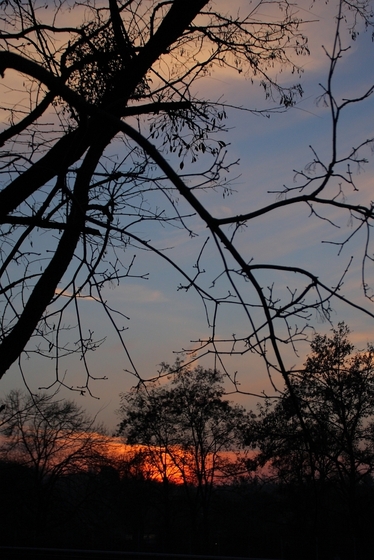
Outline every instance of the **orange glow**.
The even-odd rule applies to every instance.
[[[219,484],[221,480],[228,480],[224,473],[226,465],[233,465],[238,458],[248,457],[248,453],[224,452],[209,455],[203,459],[175,446],[169,448],[141,445],[132,445],[126,444],[118,437],[110,437],[97,433],[74,433],[66,436],[59,434],[58,438],[54,440],[55,447],[50,447],[47,452],[47,441],[45,447],[29,445],[27,453],[21,442],[17,446],[11,445],[6,456],[11,460],[27,465],[36,465],[35,459],[39,456],[38,464],[42,466],[46,475],[56,467],[66,463],[63,470],[66,475],[76,469],[88,470],[96,470],[106,466],[113,466],[121,475],[139,477],[160,482],[169,482],[175,484],[181,484],[185,483],[193,485],[197,483],[197,472],[204,473],[202,477],[206,483],[214,482]],[[1,446],[6,453],[6,437],[2,436]]]
[[[185,483],[196,484],[196,470],[204,472],[207,479],[211,476],[217,484],[222,480],[227,479],[224,473],[225,467],[229,464],[233,465],[238,459],[256,455],[255,452],[246,452],[223,451],[216,454],[211,454],[204,458],[204,464],[191,453],[185,451],[175,446],[168,448],[156,447],[141,445],[131,445],[123,443],[120,438],[112,437],[105,442],[103,450],[104,455],[111,459],[121,471],[121,465],[135,465],[133,470],[149,479],[161,482],[166,480],[175,484],[181,484]]]
[[[177,461],[172,459],[178,456],[182,457],[182,452],[175,449],[171,450],[167,450],[163,448],[150,447],[143,445],[131,445],[123,443],[120,438],[113,437],[105,442],[103,449],[104,454],[116,464],[121,471],[121,465],[134,465],[134,471],[136,470],[138,474],[142,474],[145,478],[161,482],[166,480],[175,484],[181,484],[184,482],[180,466]],[[187,465],[185,469],[187,472]]]

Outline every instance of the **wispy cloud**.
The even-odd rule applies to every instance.
[[[74,297],[85,300],[90,301],[97,301],[94,297],[80,293],[73,294],[73,292],[69,290],[65,290],[58,288],[56,288],[55,293],[56,295],[65,297],[70,298]]]

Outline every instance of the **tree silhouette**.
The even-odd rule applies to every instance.
[[[94,468],[95,459],[100,460],[104,438],[99,435],[101,428],[95,425],[93,420],[78,406],[73,401],[63,400],[56,400],[53,395],[42,393],[31,395],[14,389],[2,401],[3,406],[0,419],[0,430],[3,436],[0,453],[3,459],[19,463],[32,469],[39,484],[48,485],[53,485],[57,478],[86,467],[89,461]]]
[[[127,443],[146,445],[148,461],[158,469],[166,491],[170,482],[183,483],[190,507],[193,533],[197,532],[197,521],[200,515],[203,520],[203,534],[207,538],[208,528],[208,517],[213,489],[217,484],[229,482],[236,469],[242,470],[242,465],[235,455],[242,447],[242,430],[246,422],[246,414],[243,408],[224,399],[223,376],[219,372],[205,369],[199,366],[193,369],[184,368],[178,363],[173,366],[163,365],[166,371],[173,372],[177,370],[168,385],[157,384],[153,387],[144,387],[121,395],[121,405],[119,412],[120,422],[117,433],[124,436]],[[226,451],[232,451],[231,456],[227,455]]]
[[[99,434],[100,427],[94,425],[94,421],[78,406],[72,401],[55,399],[53,395],[42,393],[33,395],[14,390],[9,393],[2,401],[3,408],[0,417],[0,431],[1,437],[0,458],[5,462],[23,467],[28,474],[29,492],[35,491],[35,498],[25,506],[31,508],[30,517],[30,531],[33,527],[36,540],[42,534],[47,533],[51,525],[65,522],[79,505],[73,487],[75,474],[98,470],[101,464],[105,464],[104,455],[106,451],[104,444],[106,438]],[[65,482],[66,503],[59,509],[56,505],[56,489]],[[69,497],[73,504],[68,507]]]
[[[297,400],[296,407],[288,391],[277,401],[267,401],[266,405],[260,408],[260,424],[259,440],[265,456],[269,457],[280,476],[295,478],[302,481],[312,477],[323,480],[332,479],[352,490],[373,471],[374,465],[372,442],[374,403],[374,349],[370,344],[365,352],[354,352],[355,348],[348,338],[350,331],[344,323],[340,323],[337,329],[333,329],[332,337],[316,335],[311,344],[312,353],[307,358],[304,369],[293,372],[291,379],[293,394]],[[306,438],[296,411],[301,409],[307,432]]]
[[[332,81],[337,63],[344,53],[340,33],[341,21],[362,18],[367,26],[373,24],[369,1],[340,2],[334,47],[329,54],[330,70],[322,97],[331,109],[332,150],[325,158],[313,150],[313,165],[297,174],[297,185],[284,188],[276,202],[223,218],[215,217],[199,198],[199,189],[222,188],[224,196],[231,191],[224,178],[231,165],[226,160],[226,146],[219,134],[225,130],[225,105],[198,97],[195,83],[220,65],[258,79],[267,96],[284,108],[291,106],[302,92],[299,84],[281,88],[272,77],[273,66],[299,71],[289,53],[304,54],[309,49],[295,9],[286,1],[260,2],[244,15],[222,12],[207,0],[157,2],[109,0],[100,6],[90,0],[74,4],[62,1],[55,7],[33,1],[10,0],[1,4],[0,71],[5,85],[15,92],[11,104],[3,104],[9,122],[0,135],[3,186],[0,195],[1,251],[1,283],[0,376],[24,354],[35,353],[56,359],[56,382],[65,383],[58,366],[63,357],[78,352],[88,376],[80,390],[89,390],[90,371],[86,353],[102,344],[81,319],[81,298],[88,297],[100,303],[116,331],[135,376],[142,377],[130,355],[123,335],[123,310],[113,310],[103,294],[103,287],[134,277],[147,277],[135,269],[133,249],[151,251],[182,274],[181,290],[195,290],[206,310],[209,335],[200,341],[199,356],[214,353],[226,373],[223,355],[252,352],[264,358],[268,372],[279,371],[288,385],[288,370],[282,356],[282,346],[303,339],[313,311],[329,319],[333,297],[373,316],[369,309],[349,301],[341,292],[344,276],[332,288],[312,271],[287,264],[252,262],[249,254],[242,253],[236,240],[243,227],[260,217],[270,217],[278,209],[305,204],[316,217],[327,207],[349,215],[356,226],[343,245],[366,226],[368,236],[362,264],[370,263],[369,234],[373,216],[372,203],[350,202],[344,199],[344,188],[356,188],[350,166],[364,163],[363,149],[373,141],[368,138],[345,153],[339,152],[337,131],[342,115],[354,103],[366,101],[374,87],[338,103]],[[202,239],[193,274],[159,248],[152,226],[183,228],[190,237],[196,235],[192,214],[208,230]],[[203,259],[208,243],[213,245],[221,262],[221,271],[212,282],[225,279],[222,293],[205,286]],[[222,311],[230,304],[241,310],[248,327],[241,335],[218,335]],[[279,298],[274,283],[278,273],[299,278],[298,286]],[[370,290],[365,275],[363,281],[365,295],[370,298]],[[139,223],[152,233],[138,234]],[[15,76],[23,76],[19,94]],[[264,272],[269,279],[265,288],[261,285]]]
[[[368,484],[371,488],[374,463],[373,431],[374,427],[374,348],[370,344],[365,351],[357,352],[348,337],[350,330],[343,322],[329,336],[316,335],[311,344],[311,351],[302,370],[293,372],[291,379],[292,396],[288,390],[276,403],[268,401],[259,407],[259,416],[251,421],[248,436],[260,451],[256,459],[260,466],[266,465],[279,481],[287,486],[309,487],[315,495],[315,504],[318,518],[320,503],[328,501],[331,490],[340,497],[343,510],[348,512],[348,529],[355,538],[361,522],[359,499],[362,495],[362,489]],[[330,498],[330,508],[336,498]]]

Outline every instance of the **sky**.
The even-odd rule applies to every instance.
[[[287,112],[273,113],[269,118],[233,108],[227,110],[227,131],[223,137],[228,146],[228,160],[240,162],[230,171],[232,194],[224,198],[220,191],[199,193],[199,198],[215,216],[222,217],[255,209],[276,200],[274,192],[286,185],[293,186],[295,170],[302,170],[313,158],[310,146],[322,157],[327,157],[331,148],[331,131],[329,109],[316,101],[322,92],[320,84],[326,83],[329,62],[322,45],[329,51],[334,39],[336,2],[307,2],[303,0],[299,5],[300,16],[311,21],[304,27],[309,39],[311,55],[295,61],[302,65],[304,71],[300,78],[284,72],[277,77],[284,84],[300,81],[304,91],[302,99]],[[106,288],[105,295],[112,307],[121,310],[129,319],[123,319],[124,338],[133,360],[144,377],[150,378],[156,375],[161,362],[173,363],[179,350],[194,348],[197,340],[208,335],[205,312],[198,298],[190,291],[177,290],[183,279],[155,255],[134,250],[137,274],[148,274],[147,279],[128,279],[121,285]],[[259,219],[238,234],[237,245],[245,258],[305,267],[314,272],[329,286],[335,286],[353,255],[354,259],[344,284],[344,292],[361,305],[368,306],[369,302],[362,297],[361,259],[364,237],[359,233],[338,256],[338,246],[323,242],[327,240],[337,243],[353,231],[348,216],[327,215],[337,221],[339,228],[309,215],[307,208],[301,207],[285,209]],[[92,396],[84,396],[61,389],[58,396],[73,399],[113,430],[117,422],[115,411],[119,406],[119,394],[128,390],[137,381],[127,370],[131,369],[108,320],[93,301],[83,298],[79,303],[85,323],[95,330],[95,336],[107,339],[88,359],[94,376],[108,378],[91,382]],[[338,100],[363,94],[374,83],[373,44],[370,31],[361,30],[355,42],[344,32],[343,41],[349,48],[340,61],[334,80]],[[221,70],[216,72],[197,84],[198,93],[205,98],[220,98],[231,105],[251,109],[271,109],[272,104],[264,99],[263,92],[256,81],[252,82],[233,72]],[[339,149],[343,151],[374,135],[374,96],[351,107],[342,120],[339,130]],[[167,254],[191,271],[205,234],[203,226],[196,222],[195,229],[200,235],[191,239],[180,230],[160,229],[152,232],[157,248],[169,247]],[[242,393],[271,393],[273,389],[260,360],[251,354],[228,358],[230,371],[237,371]],[[341,304],[336,304],[333,313],[334,324],[344,319],[352,329],[352,340],[360,349],[374,339],[373,319]],[[53,362],[34,358],[23,364],[27,386],[33,391],[49,385],[53,378]],[[372,201],[374,167],[372,153],[368,149],[365,154],[370,160],[363,170],[354,170],[359,193],[345,192],[348,200]],[[246,332],[245,320],[234,307],[220,310],[221,335]],[[19,371],[15,365],[0,381],[0,398],[12,389],[25,386]],[[209,243],[205,252],[206,286],[210,285],[218,268],[214,251]],[[69,359],[65,364],[67,385],[83,376],[81,364]],[[296,356],[290,349],[286,351],[287,366],[300,365],[308,352],[308,344],[302,343]],[[254,407],[258,398],[244,394],[229,397],[249,407]],[[328,333],[331,326],[316,315],[311,321],[318,332]],[[225,8],[245,10],[247,1],[227,2],[220,0],[219,4]],[[290,279],[278,277],[280,290],[285,290]],[[212,361],[208,358],[200,362],[207,367],[212,367]],[[273,279],[263,276],[260,281],[271,283]],[[147,233],[139,226],[139,234]],[[274,380],[281,389],[281,380]],[[228,393],[233,387],[227,384]]]

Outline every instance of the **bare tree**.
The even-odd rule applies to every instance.
[[[79,486],[83,483],[77,475],[97,470],[107,462],[104,435],[98,433],[103,430],[94,424],[93,420],[78,406],[72,401],[55,399],[53,395],[42,393],[32,395],[18,391],[11,391],[2,401],[2,410],[0,418],[0,458],[7,463],[25,467],[30,474],[29,486],[34,495],[32,500],[26,503],[30,517],[29,529],[36,538],[48,532],[49,528],[66,521],[79,508],[86,497]],[[56,504],[61,488],[69,488],[70,493],[64,505],[56,516]],[[78,489],[71,489],[75,483]],[[69,497],[72,503],[67,507]]]
[[[129,370],[141,380],[142,376],[131,359],[123,333],[123,311],[112,309],[102,294],[104,285],[144,275],[136,271],[130,247],[153,252],[182,274],[181,290],[195,290],[206,310],[209,335],[199,342],[197,357],[212,353],[216,358],[215,366],[228,373],[222,358],[227,354],[254,352],[264,358],[268,373],[279,372],[288,384],[288,369],[282,357],[282,346],[304,339],[313,311],[330,320],[331,301],[335,298],[373,317],[373,311],[347,299],[342,292],[344,274],[333,288],[322,281],[313,271],[277,262],[254,262],[238,249],[238,237],[244,226],[285,207],[306,205],[314,216],[331,207],[351,217],[355,227],[342,246],[358,232],[366,228],[367,239],[363,252],[363,270],[371,261],[369,242],[373,212],[371,203],[345,201],[345,189],[357,189],[350,166],[364,164],[362,150],[373,142],[368,138],[344,154],[338,147],[338,128],[343,112],[372,95],[373,87],[339,103],[332,84],[336,66],[346,49],[341,42],[340,27],[346,19],[354,35],[359,17],[368,26],[373,24],[369,1],[340,2],[334,46],[329,54],[330,70],[322,97],[331,109],[331,152],[324,157],[314,150],[312,166],[297,174],[295,186],[283,188],[275,202],[224,218],[217,218],[199,201],[199,189],[221,188],[226,195],[230,189],[224,178],[231,165],[226,160],[226,146],[219,134],[225,130],[225,105],[196,97],[196,81],[222,65],[258,79],[268,96],[284,108],[291,106],[302,92],[299,83],[283,89],[272,77],[271,67],[289,66],[292,71],[299,71],[290,55],[308,52],[307,40],[301,30],[301,20],[287,0],[259,3],[243,16],[220,11],[208,0],[157,2],[151,0],[59,2],[56,7],[19,0],[10,0],[1,4],[0,72],[9,88],[16,90],[12,77],[22,76],[21,92],[5,109],[9,123],[0,135],[3,185],[0,195],[1,247],[0,292],[3,309],[0,331],[1,375],[24,354],[36,353],[56,359],[56,381],[63,382],[58,363],[65,356],[77,352],[86,367],[87,379],[81,390],[89,388],[90,372],[86,353],[102,344],[81,322],[80,298],[87,296],[101,303],[115,329],[130,363]],[[207,228],[207,235],[201,242],[193,274],[160,250],[154,239],[136,233],[139,223],[181,228],[194,237],[196,218]],[[222,310],[234,304],[247,321],[246,332],[230,336],[219,333]],[[213,245],[221,262],[221,272],[213,281],[213,289],[224,279],[221,293],[205,286],[203,259],[208,243]],[[300,279],[296,287],[278,295],[275,282],[279,273]],[[71,335],[72,324],[64,318],[71,310],[75,313],[77,335]],[[363,271],[363,287],[369,302],[372,295]],[[260,279],[265,272],[269,280],[264,288]]]
[[[51,395],[44,393],[32,395],[15,390],[9,393],[2,402],[3,407],[1,412],[0,431],[2,438],[0,452],[2,458],[19,463],[32,469],[38,484],[53,486],[57,478],[77,471],[81,469],[94,468],[95,460],[100,461],[103,448],[104,436],[100,437],[99,433],[102,429],[94,425],[94,421],[78,406],[73,401],[63,400],[58,401]]]

